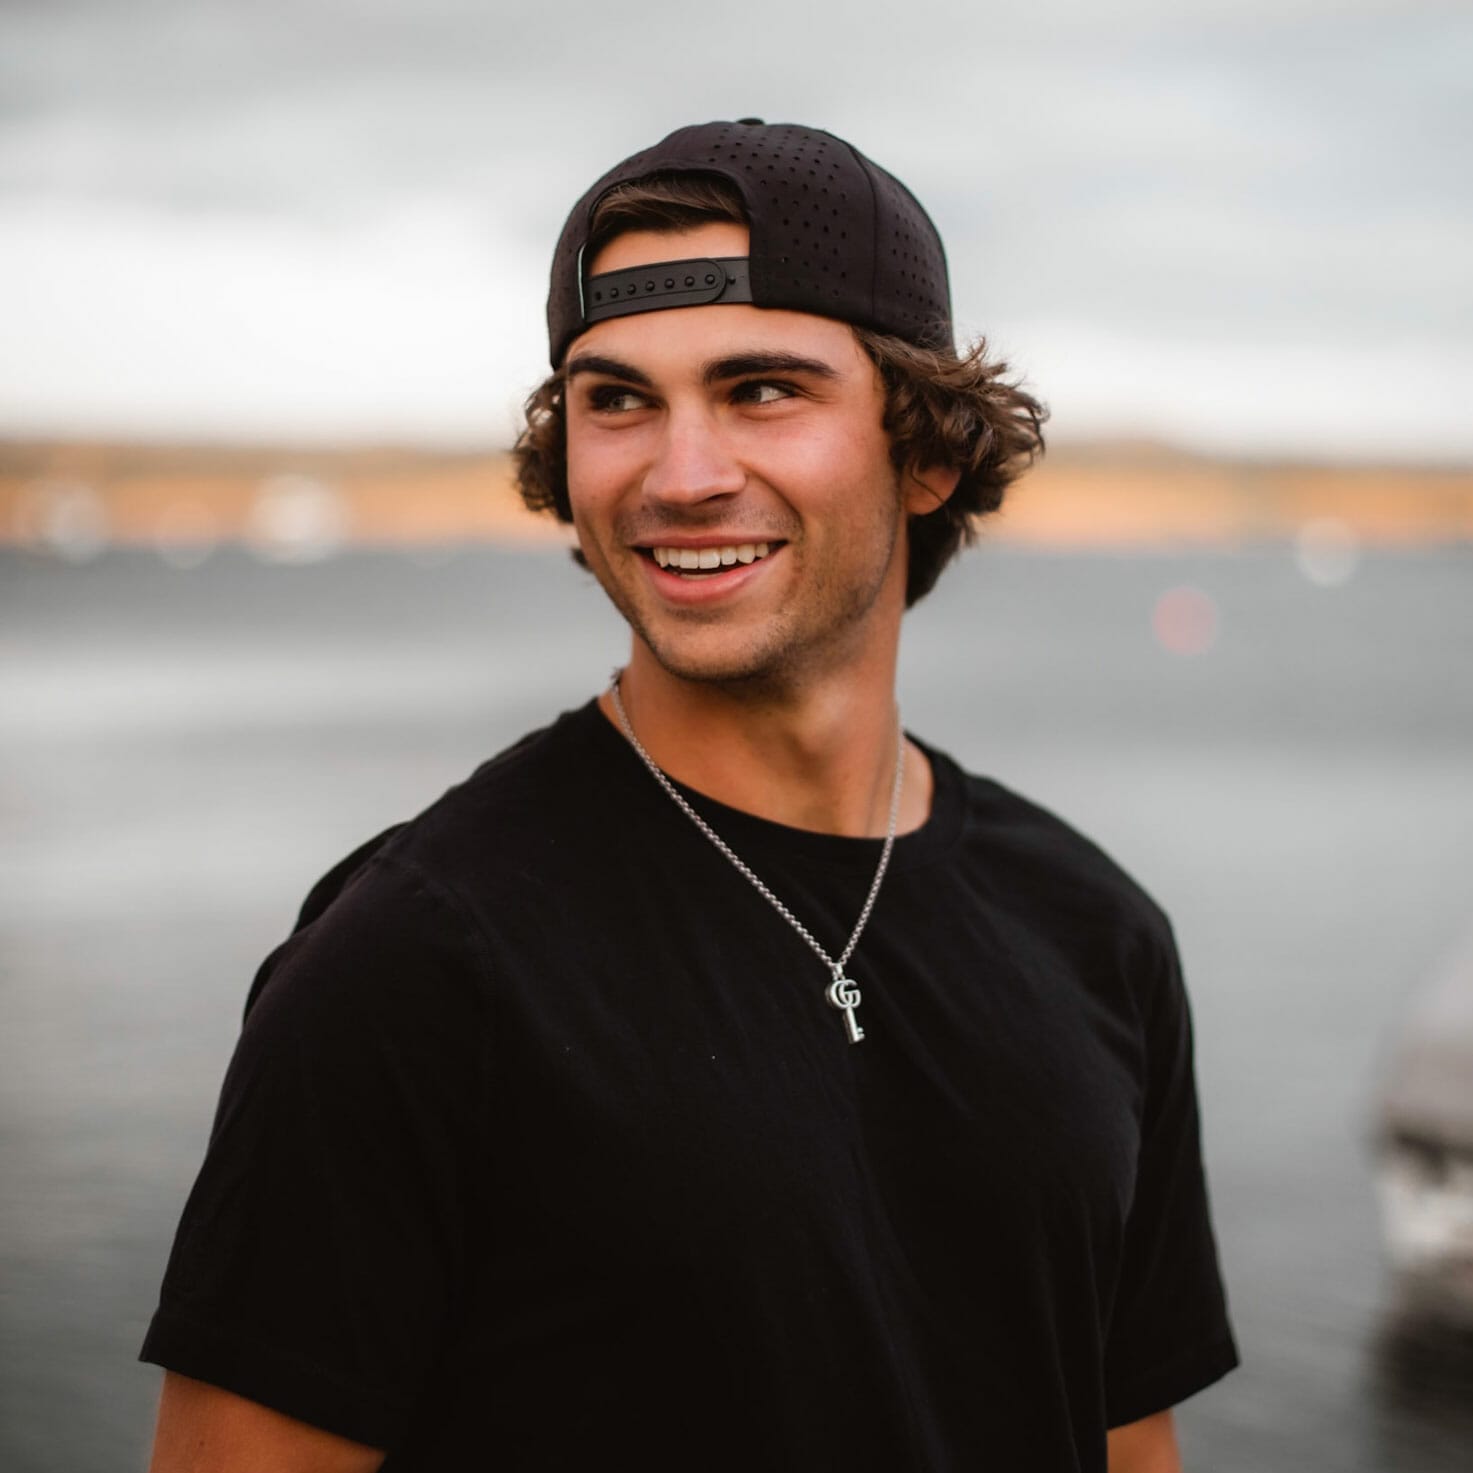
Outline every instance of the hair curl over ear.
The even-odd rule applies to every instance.
[[[975,540],[978,520],[1001,506],[1006,488],[1043,452],[1046,409],[1036,398],[1006,378],[1007,364],[989,360],[985,341],[980,340],[964,351],[926,349],[897,338],[854,328],[857,340],[878,368],[886,393],[884,426],[890,437],[892,462],[898,472],[940,467],[961,472],[954,493],[931,513],[911,515],[908,527],[909,556],[906,601],[910,606],[931,590],[944,567],[961,548]]]

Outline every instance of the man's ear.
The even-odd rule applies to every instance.
[[[908,467],[903,476],[905,508],[908,514],[922,516],[937,510],[950,498],[959,483],[961,472],[960,467],[938,466],[912,466]]]

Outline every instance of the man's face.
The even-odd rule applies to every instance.
[[[884,394],[877,372],[846,324],[809,314],[722,304],[665,310],[599,322],[574,340],[567,357],[568,482],[573,519],[587,562],[638,638],[664,669],[682,679],[779,681],[892,652],[904,599],[905,507],[882,423]],[[591,263],[593,273],[682,258],[747,255],[747,228],[722,222],[679,233],[633,232],[611,241]]]

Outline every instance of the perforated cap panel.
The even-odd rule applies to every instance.
[[[616,185],[658,174],[701,172],[724,176],[739,190],[748,210],[751,238],[749,265],[752,300],[758,306],[803,311],[836,318],[928,346],[951,345],[953,335],[945,255],[934,225],[908,188],[844,141],[822,131],[794,125],[746,122],[714,122],[684,128],[611,169],[584,194],[567,218],[555,253],[548,301],[549,355],[556,368],[570,343],[585,327],[579,281],[580,262],[595,206]]]

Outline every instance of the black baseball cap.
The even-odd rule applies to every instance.
[[[582,196],[566,220],[554,255],[547,311],[551,363],[556,369],[572,339],[594,322],[610,317],[683,306],[743,302],[831,317],[931,348],[952,346],[953,332],[946,261],[940,237],[925,210],[903,184],[848,143],[820,129],[746,119],[686,126],[609,170]],[[614,186],[658,175],[713,174],[728,180],[744,198],[750,229],[748,258],[693,258],[588,277],[585,257],[593,211]]]

